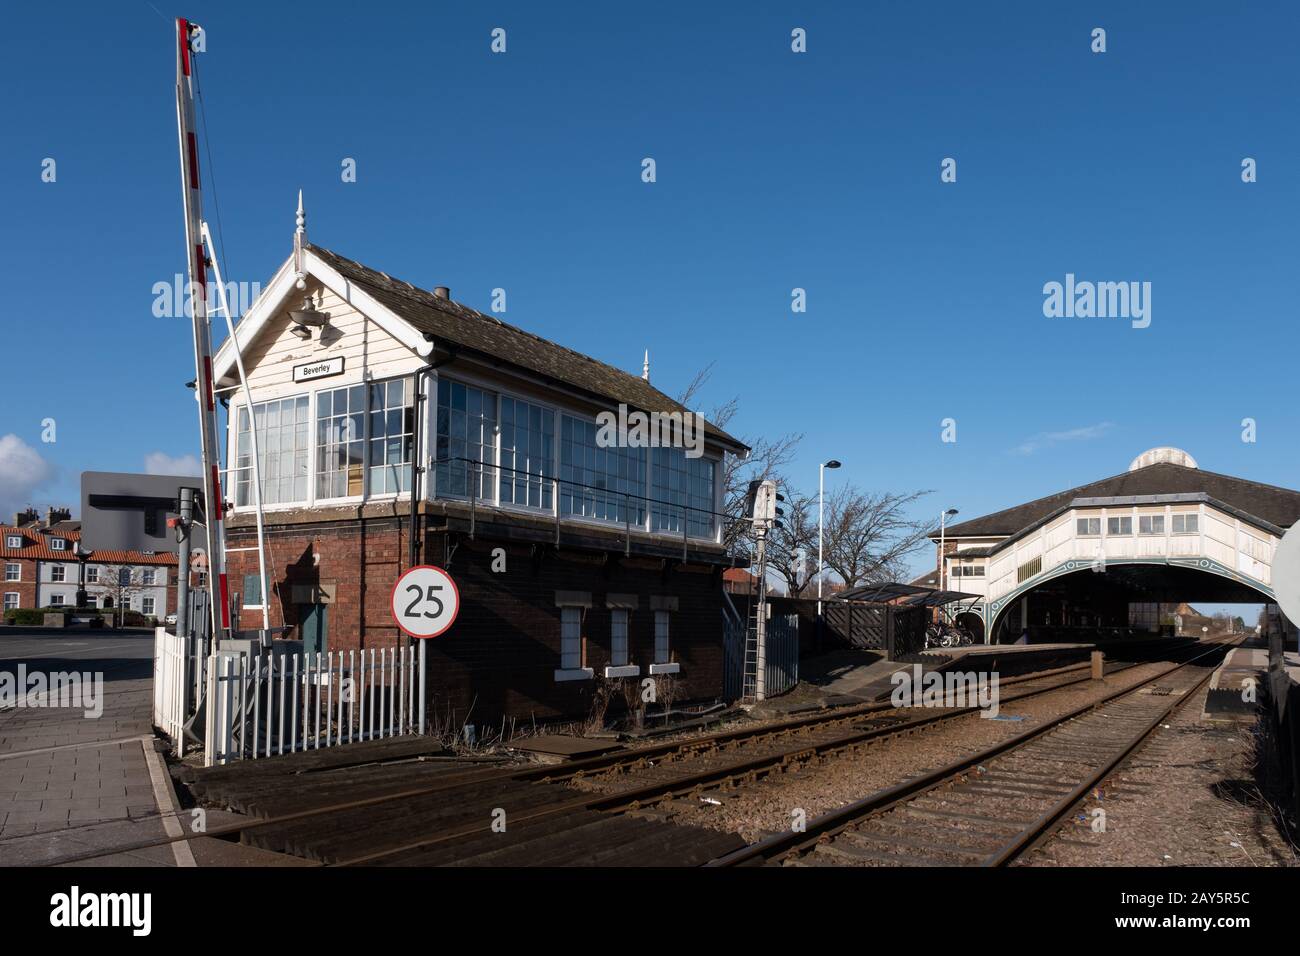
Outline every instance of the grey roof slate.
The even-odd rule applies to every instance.
[[[947,527],[946,534],[949,538],[1013,535],[1039,522],[1078,498],[1108,498],[1203,494],[1242,513],[1283,529],[1288,528],[1300,518],[1300,492],[1249,480],[1165,462],[1160,462],[1133,471],[1129,471]],[[939,537],[938,528],[931,531],[931,537]]]
[[[309,249],[347,279],[363,287],[369,294],[416,329],[432,337],[437,345],[450,345],[496,359],[552,381],[574,387],[598,398],[610,399],[647,412],[672,412],[689,410],[644,379],[607,364],[451,300],[440,297],[316,245],[307,244]],[[705,435],[735,451],[748,452],[748,446],[705,419]]]

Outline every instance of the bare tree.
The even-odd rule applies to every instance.
[[[841,486],[826,496],[825,563],[851,588],[895,579],[903,574],[903,560],[923,545],[929,528],[927,523],[909,518],[908,512],[913,504],[930,491],[917,491],[909,493],[865,492],[850,484]]]
[[[816,547],[817,528],[815,520],[816,500],[778,482],[778,487],[788,499],[781,505],[785,513],[779,525],[768,534],[767,555],[769,568],[783,579],[789,597],[799,597],[812,580],[816,570],[816,562],[812,555]]]
[[[137,580],[137,569],[128,565],[97,565],[97,581],[87,583],[87,590],[112,599],[113,603],[112,612],[115,621],[119,627],[125,622],[125,611],[129,609],[130,598],[145,589]]]
[[[729,551],[734,551],[739,543],[750,535],[750,523],[741,518],[746,491],[751,480],[779,479],[779,474],[793,459],[803,434],[792,433],[776,438],[740,439],[751,446],[750,455],[744,459],[728,453],[722,462],[721,486],[722,510],[729,518],[724,520],[723,542]],[[689,409],[711,376],[713,367],[711,363],[695,375],[678,397],[678,402]],[[738,411],[738,399],[733,397],[705,414],[706,419],[717,428],[725,430]]]

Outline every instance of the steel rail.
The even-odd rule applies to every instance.
[[[1039,844],[1072,809],[1086,798],[1088,793],[1103,782],[1125,763],[1132,754],[1143,746],[1158,727],[1175,712],[1187,704],[1214,675],[1215,670],[1211,669],[1180,697],[1175,699],[1146,725],[1117,756],[1111,759],[1025,829],[1018,833],[997,852],[980,864],[991,867],[1004,866]]]
[[[488,782],[495,778],[541,782],[559,782],[590,769],[608,769],[621,763],[631,764],[662,753],[686,752],[714,744],[757,739],[895,709],[887,702],[849,708],[773,724],[673,742],[624,753],[593,758],[560,767],[531,768],[523,771],[471,770],[435,784],[268,817],[245,820],[199,832],[132,842],[82,853],[69,854],[41,862],[42,866],[64,865],[206,837],[217,839],[238,836],[248,831],[435,794],[469,782]],[[512,819],[517,823],[565,812],[588,810],[635,810],[645,801],[660,800],[724,780],[773,768],[803,757],[872,740],[894,736],[968,716],[980,710],[977,706],[943,711],[912,720],[869,729],[811,746],[803,745],[674,780],[613,794],[590,794]],[[447,831],[429,839],[343,861],[334,865],[355,865],[486,831],[491,825],[479,824]],[[1091,680],[1083,676],[1007,697],[1004,702],[1049,693]],[[1025,683],[1084,668],[1087,663],[1010,678],[1006,682]],[[1136,665],[1127,664],[1115,669],[1123,670]]]
[[[1100,708],[1113,701],[1142,691],[1150,685],[1207,657],[1224,651],[1224,644],[1230,645],[1235,642],[1223,642],[1165,670],[1131,688],[1123,689],[1051,719],[1036,727],[1011,737],[975,754],[965,756],[933,771],[881,790],[808,821],[804,831],[778,833],[705,864],[708,868],[761,863],[776,857],[802,853],[869,818],[886,812],[967,772],[974,767],[1040,739],[1061,725]],[[1023,846],[1034,840],[1053,822],[1040,819],[1023,832],[1029,834]],[[1212,675],[1211,671],[1189,691],[1161,714],[1161,718],[1192,695]],[[1068,804],[1053,817],[1057,820],[1080,799],[1072,790]],[[1125,749],[1125,757],[1150,734],[1149,728],[1133,745]],[[1074,788],[1084,795],[1091,787]],[[996,854],[989,859],[990,865],[1000,854]]]
[[[205,837],[218,838],[234,837],[248,831],[435,794],[467,782],[486,782],[496,778],[543,782],[571,779],[587,769],[607,769],[620,763],[632,763],[667,752],[687,752],[718,743],[748,740],[895,709],[885,701],[782,722],[668,743],[625,753],[597,757],[567,765],[516,771],[467,771],[455,780],[268,817],[245,820],[201,832],[136,842],[45,860],[40,865],[63,865]],[[802,745],[735,764],[729,764],[678,779],[618,793],[590,794],[513,818],[518,823],[567,812],[598,810],[624,812],[641,808],[643,802],[658,801],[723,781],[779,767],[795,760],[873,740],[888,738],[972,715],[979,707],[951,709],[895,724],[872,728],[812,745]],[[476,824],[408,844],[340,861],[331,865],[357,865],[488,831],[491,824]],[[1083,676],[1002,698],[1004,703],[1053,692],[1092,680]],[[1086,663],[1009,678],[1002,683],[1025,683],[1085,668]],[[1131,668],[1137,664],[1123,664],[1110,673]]]
[[[815,744],[796,747],[744,761],[712,768],[674,780],[664,781],[629,791],[592,795],[556,804],[512,819],[516,824],[576,811],[593,810],[625,812],[639,809],[645,804],[699,791],[737,777],[744,777],[777,768],[798,760],[877,739],[885,739],[978,713],[978,706],[950,710],[883,727],[872,728],[850,735]],[[342,860],[330,865],[363,865],[411,851],[429,848],[459,838],[484,833],[490,830],[490,824],[476,824],[432,837]],[[1031,690],[1001,699],[1010,702],[1048,693],[1091,680],[1085,677]],[[891,709],[891,705],[883,705],[883,709]]]
[[[861,716],[898,710],[887,700],[859,705],[851,705],[787,720],[746,727],[573,761],[559,765],[508,771],[512,779],[552,782],[580,777],[592,770],[602,771],[623,764],[633,764],[645,759],[680,752],[700,751],[723,744],[747,741],[800,729],[851,720]],[[999,686],[1016,685],[1090,668],[1090,664],[1085,662],[999,680]],[[1083,677],[1043,689],[1053,690],[1087,681],[1091,677]],[[1109,673],[1116,673],[1137,665],[1124,663]],[[961,716],[957,713],[945,712],[945,716]],[[961,712],[966,713],[978,708],[966,708]]]

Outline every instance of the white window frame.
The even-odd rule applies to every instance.
[[[10,549],[21,549],[23,546],[23,537],[20,535],[6,535],[6,547]]]
[[[65,596],[61,593],[55,593],[50,596],[49,607],[61,607],[65,606]]]
[[[560,453],[562,419],[554,406],[539,400],[496,389],[496,414],[494,434],[494,458],[496,474],[495,503],[500,507],[533,513],[554,514],[559,505],[557,481]],[[549,418],[550,423],[551,455],[548,464],[551,475],[534,479],[530,477],[522,479],[525,483],[525,499],[529,494],[529,486],[535,479],[539,485],[539,501],[544,502],[548,496],[552,499],[549,505],[543,503],[535,506],[517,501],[506,502],[501,495],[501,484],[508,480],[512,486],[511,497],[514,498],[514,483],[519,480],[514,471],[503,471],[505,450],[503,439],[503,403],[507,401],[539,409],[544,419]],[[521,454],[517,447],[512,450],[511,468],[517,467]],[[516,418],[515,428],[517,445],[518,424]],[[528,458],[526,448],[521,457]]]
[[[263,501],[264,510],[288,509],[301,507],[312,503],[314,490],[315,422],[315,392],[296,390],[289,394],[267,394],[250,406],[244,403],[231,409],[231,435],[229,453],[233,462],[239,462],[240,415],[248,414],[250,434],[256,434],[256,417],[253,409],[272,403],[296,403],[299,398],[307,398],[307,484],[305,497],[301,499],[295,497],[271,503]],[[250,462],[245,468],[231,467],[229,480],[233,486],[231,493],[236,509],[253,509],[254,501],[251,484],[253,470],[250,445]],[[246,504],[238,505],[239,487],[245,480],[241,473],[248,471],[247,479],[249,500]],[[268,454],[267,442],[259,438],[258,451],[264,462]],[[284,475],[277,475],[275,481],[283,481]],[[266,477],[262,476],[263,486],[265,492]],[[284,426],[277,424],[276,429]]]
[[[565,416],[600,428],[596,416],[555,403],[546,398],[502,386],[499,382],[482,379],[471,373],[458,372],[452,375],[439,375],[433,378],[427,396],[429,418],[427,432],[429,445],[434,451],[430,458],[436,458],[437,434],[438,383],[442,380],[487,392],[495,396],[495,416],[492,446],[491,467],[495,474],[491,496],[481,496],[476,499],[479,503],[523,514],[558,514],[562,522],[605,529],[623,529],[627,524],[583,515],[560,513],[563,488],[554,494],[550,509],[502,502],[500,491],[502,476],[501,403],[503,397],[537,406],[554,413],[552,469],[552,478],[562,486],[563,420]],[[653,449],[644,447],[644,471],[641,476],[645,501],[633,501],[634,509],[644,509],[644,520],[631,524],[631,529],[653,537],[681,541],[681,531],[657,531],[653,529]],[[703,458],[713,465],[713,499],[710,503],[709,530],[706,535],[688,534],[689,540],[721,542],[722,523],[717,513],[720,509],[721,481],[724,456],[704,453]],[[469,496],[448,492],[438,487],[436,469],[429,485],[431,497],[454,501],[469,501]],[[610,491],[611,495],[622,498],[622,492]],[[489,466],[484,462],[485,473]]]
[[[66,565],[59,563],[52,563],[50,566],[50,583],[66,583]]]
[[[1131,536],[1133,532],[1132,529],[1132,516],[1128,515],[1110,516],[1107,519],[1107,536]],[[1112,525],[1118,524],[1121,530],[1116,530]],[[1123,530],[1126,526],[1128,530]]]
[[[560,667],[555,670],[554,678],[557,682],[589,679],[594,676],[594,669],[584,666],[583,661],[582,630],[585,608],[578,605],[561,605],[560,610]],[[576,648],[567,645],[575,639],[577,643]]]
[[[604,677],[609,678],[635,677],[640,674],[640,667],[632,663],[630,653],[631,648],[630,641],[630,610],[626,608],[611,608],[610,613],[610,664],[605,668]]]
[[[155,613],[156,598],[149,596],[144,596],[141,600],[141,611],[144,615],[152,617]]]
[[[50,538],[50,550],[61,552],[67,550],[67,543],[66,539],[55,537]]]
[[[142,570],[142,585],[148,586],[152,586],[156,585],[156,568],[146,568]]]
[[[492,396],[493,422],[490,461],[481,462],[478,472],[478,491],[482,491],[484,476],[490,471],[493,477],[489,484],[491,491],[489,495],[480,494],[476,496],[470,493],[470,463],[460,462],[466,472],[466,484],[467,492],[463,495],[438,487],[438,464],[432,468],[432,486],[436,497],[454,501],[470,501],[472,497],[478,503],[499,507],[500,459],[500,398],[501,390],[498,384],[481,380],[474,376],[458,375],[447,376],[439,375],[433,382],[428,401],[431,419],[427,432],[432,452],[431,459],[437,460],[438,450],[438,392],[442,382],[446,381],[450,387],[458,384],[466,388],[472,388]],[[526,510],[537,514],[537,509],[521,509],[511,505],[506,505],[511,510]],[[448,463],[445,468],[453,467]]]
[[[86,571],[86,584],[99,584],[99,568],[95,566],[87,566]]]
[[[1199,515],[1194,512],[1176,512],[1171,515],[1171,534],[1178,535],[1194,535],[1199,534]],[[1184,526],[1182,531],[1178,529],[1177,524],[1181,519]],[[1189,521],[1193,526],[1189,528],[1186,526]]]
[[[359,382],[326,384],[311,393],[310,408],[311,427],[309,444],[311,452],[309,462],[309,496],[312,503],[328,503],[333,504],[364,501],[366,497],[367,482],[366,445],[368,439],[369,391],[370,383],[364,380]],[[318,456],[321,446],[318,438],[320,403],[320,395],[325,392],[348,391],[358,387],[362,389],[362,423],[361,436],[358,440],[361,444],[361,490],[359,494],[345,494],[341,496],[324,495],[319,492],[319,482],[322,473],[318,467]],[[339,418],[331,407],[331,419]],[[333,446],[336,450],[340,444],[335,442]]]
[[[653,534],[678,539],[682,536],[680,528],[676,530],[656,527],[655,520],[655,510],[668,521],[672,520],[675,512],[680,511],[680,519],[685,527],[688,538],[698,540],[715,540],[719,522],[716,514],[708,514],[709,533],[703,535],[691,534],[689,528],[693,506],[690,502],[691,463],[698,460],[712,464],[712,491],[709,511],[716,510],[719,476],[719,464],[717,459],[704,455],[694,458],[686,456],[683,448],[647,448],[647,497],[651,499],[647,506],[649,513],[649,528]],[[657,497],[654,482],[655,465],[654,460],[656,451],[681,452],[683,456],[681,473],[686,483],[682,505],[668,503],[668,498]],[[671,494],[671,489],[664,489],[665,495]]]
[[[1162,514],[1149,514],[1147,515],[1139,515],[1138,530],[1139,535],[1150,536],[1163,536],[1165,533],[1165,516]],[[1143,530],[1142,525],[1149,522],[1152,530]]]
[[[678,673],[680,669],[680,664],[671,660],[671,637],[670,610],[654,610],[654,661],[649,668],[650,675]]]
[[[620,506],[627,500],[632,510],[644,509],[645,513],[641,521],[634,523],[616,521],[589,515],[562,512],[560,500],[564,495],[565,480],[562,476],[563,462],[563,436],[564,418],[568,417],[584,424],[593,426],[598,433],[601,426],[596,417],[561,408],[557,410],[557,426],[555,442],[555,474],[560,485],[555,504],[561,520],[606,529],[631,527],[648,534],[652,533],[650,521],[651,509],[649,488],[651,448],[638,449],[644,453],[644,467],[642,477],[644,491],[641,498],[646,500],[624,499],[624,493],[613,489],[573,489],[570,497],[583,495],[586,491],[607,496],[619,502]]]
[[[259,593],[261,589],[261,579],[260,574],[255,573],[244,575],[243,587],[241,589],[241,607],[244,609],[263,609],[263,603],[261,599],[251,604],[248,591],[248,586],[250,579],[255,583]]]
[[[5,592],[3,599],[3,610],[17,609],[21,607],[21,597],[20,592]]]
[[[1096,516],[1076,516],[1076,537],[1099,537],[1101,534],[1101,518]],[[1096,522],[1097,530],[1095,531],[1080,530],[1080,525],[1085,526],[1090,528],[1093,522]]]
[[[400,490],[401,479],[397,491],[373,492],[371,485],[371,454],[372,442],[375,437],[372,432],[371,417],[374,411],[371,400],[373,387],[383,386],[385,390],[384,411],[388,410],[386,392],[389,383],[402,380],[410,395],[413,421],[410,436],[412,457],[415,451],[415,436],[419,434],[422,427],[419,414],[421,405],[418,400],[419,378],[411,373],[366,381],[363,458],[363,495],[366,500],[384,500],[409,496],[410,489]],[[405,481],[410,481],[409,463],[403,465],[407,470]],[[314,457],[309,463],[309,470],[314,461]],[[397,437],[403,437],[407,434],[403,432]]]
[[[21,582],[21,571],[22,567],[21,563],[15,562],[6,562],[4,582]],[[9,572],[13,572],[12,576]]]

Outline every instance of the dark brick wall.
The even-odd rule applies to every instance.
[[[682,667],[677,679],[680,700],[712,699],[721,695],[723,659],[720,571],[701,565],[684,566],[655,559],[605,557],[604,553],[544,550],[535,556],[529,547],[479,540],[461,540],[453,552],[449,569],[461,593],[462,611],[454,628],[430,644],[430,678],[441,705],[463,714],[471,707],[488,721],[503,714],[523,717],[585,716],[610,656],[611,611],[604,606],[609,594],[636,595],[638,606],[629,613],[629,657],[645,677],[654,658],[652,596],[675,596],[678,610],[670,612],[670,655]],[[584,665],[594,669],[598,680],[555,682],[554,672],[560,665],[560,609],[556,603],[556,591],[589,592],[592,604],[583,614]],[[444,550],[441,534],[430,540],[429,561],[437,563]],[[505,549],[506,571],[492,571],[492,548]]]
[[[652,596],[675,596],[678,608],[670,616],[670,652],[682,668],[676,678],[678,702],[721,697],[723,662],[721,567],[652,558],[623,557],[621,553],[528,545],[434,529],[426,534],[421,561],[445,567],[456,581],[461,598],[460,616],[449,632],[429,642],[427,694],[431,713],[441,722],[499,725],[503,716],[521,722],[586,717],[610,656],[610,612],[605,606],[607,594],[636,595],[638,604],[629,616],[629,657],[645,677],[654,652]],[[401,518],[361,519],[269,528],[267,537],[273,582],[272,624],[298,624],[293,586],[334,585],[335,597],[329,608],[328,645],[331,651],[392,646],[402,638],[390,615],[393,582],[407,566],[407,528]],[[556,682],[553,674],[560,664],[560,609],[556,603],[556,591],[589,592],[593,604],[583,617],[585,665],[594,668],[597,680]],[[231,553],[229,571],[232,591],[242,591],[244,574],[257,574],[256,551]],[[244,528],[230,531],[230,547],[251,547],[256,538]],[[493,549],[505,548],[505,571],[493,572]],[[243,627],[256,626],[260,611],[243,611]]]

